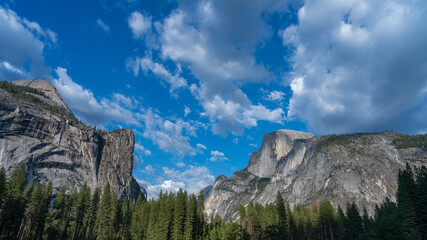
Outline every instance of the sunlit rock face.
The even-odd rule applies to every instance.
[[[35,180],[42,183],[52,181],[55,194],[64,185],[68,195],[75,189],[80,189],[85,183],[93,190],[98,187],[103,187],[108,182],[111,186],[112,191],[120,198],[128,197],[134,200],[140,193],[145,198],[145,190],[140,187],[132,176],[134,148],[135,143],[133,131],[129,129],[117,130],[113,132],[103,133],[98,132],[77,120],[64,102],[54,86],[47,81],[39,79],[31,80],[20,80],[13,83],[22,86],[27,86],[40,90],[36,93],[28,93],[41,100],[33,101],[16,96],[0,88],[0,166],[5,167],[8,176],[18,164],[24,164],[27,168],[27,181]]]
[[[272,133],[265,135],[263,139],[261,148],[256,152],[252,152],[247,169],[251,173],[257,176],[269,178],[272,177],[275,172],[277,165],[282,158],[288,155],[288,154],[294,147],[295,140],[302,139],[307,139],[315,137],[312,134],[303,132],[288,130],[279,130]]]
[[[285,130],[280,130],[265,135],[260,150],[251,154],[247,169],[236,172],[229,178],[222,176],[215,183],[204,190],[206,196],[205,207],[208,216],[218,216],[224,218],[237,218],[236,210],[240,203],[246,206],[250,201],[264,204],[273,202],[279,190],[286,202],[293,206],[297,204],[308,206],[326,199],[330,200],[335,208],[339,205],[345,207],[348,202],[355,202],[361,209],[366,208],[369,214],[374,214],[375,204],[379,204],[387,197],[394,201],[397,188],[397,176],[399,168],[404,167],[406,163],[415,166],[427,165],[427,152],[425,138],[412,137],[393,132],[387,132],[372,134],[365,134],[333,135],[316,137],[308,133]],[[413,146],[402,144],[406,137],[414,138],[417,142]]]

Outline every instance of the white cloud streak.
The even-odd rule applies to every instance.
[[[216,150],[215,151],[211,151],[211,157],[208,159],[213,162],[222,161],[228,160],[228,159],[223,152],[220,152]]]
[[[109,26],[106,25],[101,19],[97,19],[97,20],[96,22],[99,27],[103,30],[108,33],[109,31],[110,33],[110,29]]]
[[[159,63],[155,62],[148,56],[142,58],[138,57],[131,59],[133,58],[128,59],[126,64],[128,69],[132,69],[135,76],[138,76],[140,69],[146,76],[150,72],[155,76],[160,79],[164,82],[170,85],[170,92],[172,96],[177,96],[175,93],[178,89],[187,87],[187,82],[184,78],[180,76],[181,72],[180,66],[178,65],[176,72],[173,74],[165,68],[165,66]]]

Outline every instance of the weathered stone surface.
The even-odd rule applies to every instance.
[[[290,130],[279,130],[272,133],[265,135],[263,139],[261,148],[256,152],[252,152],[247,169],[253,174],[260,177],[271,177],[274,173],[276,169],[276,166],[280,159],[288,154],[293,148],[295,140],[300,139],[307,139],[315,136],[309,133]]]
[[[392,132],[386,132],[375,134],[358,134],[316,137],[310,134],[304,133],[288,135],[289,131],[279,130],[264,137],[262,146],[259,151],[252,154],[247,168],[237,172],[230,178],[220,177],[215,183],[204,190],[206,196],[205,207],[208,216],[219,216],[223,218],[237,218],[236,210],[239,204],[247,205],[251,201],[266,204],[274,201],[278,190],[281,191],[284,198],[291,206],[298,204],[309,206],[324,199],[330,200],[335,207],[354,201],[358,206],[367,208],[369,214],[373,214],[375,205],[380,203],[387,197],[394,201],[397,188],[397,177],[398,169],[404,167],[406,163],[415,166],[427,165],[427,153],[426,146],[400,149],[392,141],[403,135]]]
[[[145,190],[139,187],[132,175],[134,146],[135,142],[133,132],[129,129],[118,130],[101,135],[89,127],[75,119],[72,114],[55,89],[50,83],[44,80],[18,80],[18,84],[36,88],[45,93],[47,103],[64,108],[65,115],[58,114],[38,107],[19,99],[14,98],[7,92],[0,89],[0,165],[6,169],[8,176],[18,164],[25,164],[27,168],[27,181],[35,180],[41,182],[51,181],[55,192],[64,185],[69,195],[74,189],[79,189],[85,182],[92,190],[98,187],[103,187],[108,181],[113,191],[121,198],[128,197],[135,199],[141,192],[145,197]]]

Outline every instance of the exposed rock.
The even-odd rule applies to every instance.
[[[295,140],[300,139],[307,139],[315,136],[309,133],[290,130],[279,130],[270,134],[266,134],[263,139],[261,148],[256,152],[252,152],[247,169],[250,172],[260,177],[271,177],[274,173],[276,169],[276,166],[280,159],[288,154],[293,148]]]
[[[50,111],[33,103],[14,97],[8,92],[0,88],[0,165],[6,169],[8,176],[18,164],[25,164],[27,168],[27,181],[35,180],[43,183],[51,181],[55,192],[65,185],[68,195],[75,189],[79,189],[85,182],[92,190],[98,187],[102,187],[109,181],[112,191],[121,198],[128,197],[135,199],[141,192],[145,198],[145,190],[139,187],[132,175],[134,147],[135,143],[133,132],[129,129],[117,130],[105,134],[101,134],[80,122],[74,117],[54,87],[48,81],[38,79],[17,81],[18,85],[33,87],[43,92],[44,96],[36,95],[46,103],[61,108],[65,114]]]
[[[40,99],[50,105],[59,107],[63,110],[70,116],[74,116],[54,86],[49,82],[45,80],[41,79],[30,79],[28,80],[19,80],[12,82],[15,84],[21,86],[26,86],[34,88],[39,90],[43,92],[45,96],[35,95],[36,96],[40,98]]]
[[[418,138],[391,132],[386,132],[375,134],[353,134],[347,135],[315,137],[311,134],[286,130],[281,130],[265,135],[260,150],[252,154],[247,168],[234,173],[231,178],[220,177],[215,183],[204,190],[206,196],[205,207],[208,216],[218,216],[224,218],[237,218],[236,210],[239,204],[246,206],[251,201],[260,203],[264,205],[273,202],[279,190],[286,202],[293,206],[297,204],[308,206],[314,203],[327,199],[336,207],[340,205],[344,207],[346,203],[354,201],[358,206],[367,208],[369,215],[374,213],[375,204],[380,204],[387,197],[394,201],[397,188],[397,177],[398,169],[404,167],[406,163],[415,166],[427,165],[427,135],[423,135]],[[402,146],[397,144],[399,139],[414,138],[419,143],[412,146]]]

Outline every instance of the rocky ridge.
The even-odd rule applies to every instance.
[[[19,164],[24,164],[27,168],[27,181],[35,180],[43,183],[51,181],[55,192],[64,185],[68,195],[75,189],[79,189],[85,183],[93,190],[97,187],[102,187],[108,182],[111,186],[112,191],[120,198],[128,197],[134,199],[140,194],[146,196],[145,190],[141,188],[132,176],[134,147],[135,143],[133,131],[129,129],[116,130],[104,133],[89,127],[77,120],[64,102],[54,86],[47,81],[38,79],[14,81],[14,85],[29,87],[31,88],[17,88],[18,91],[0,87],[0,165],[6,169],[7,175]]]
[[[286,202],[293,206],[300,204],[308,206],[328,198],[336,208],[339,204],[344,207],[346,203],[354,201],[360,208],[365,207],[370,215],[374,213],[375,204],[379,204],[387,197],[394,201],[397,188],[397,177],[398,169],[404,167],[406,163],[415,166],[427,165],[427,135],[410,136],[392,132],[365,134],[333,135],[316,137],[308,133],[285,130],[279,130],[264,136],[261,148],[256,152],[252,153],[247,168],[236,172],[229,178],[222,176],[218,177],[215,184],[204,189],[205,197],[205,208],[208,216],[218,216],[225,219],[238,217],[236,213],[239,204],[246,206],[251,202],[258,202],[264,205],[273,202],[278,191],[281,191],[282,195]]]

